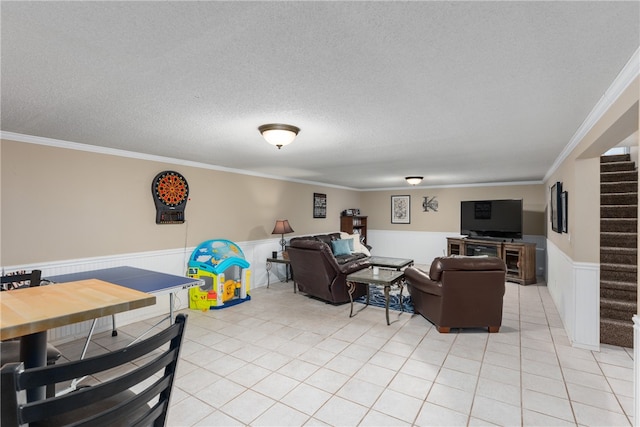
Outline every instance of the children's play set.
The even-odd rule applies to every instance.
[[[204,281],[204,285],[197,287],[189,288],[189,308],[203,310],[224,308],[250,300],[249,290],[250,274],[250,263],[246,260],[242,251],[236,244],[228,240],[216,239],[203,242],[192,253],[188,266],[188,277],[198,278]]]

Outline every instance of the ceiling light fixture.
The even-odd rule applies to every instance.
[[[257,128],[267,142],[275,146],[279,149],[283,146],[290,144],[296,137],[300,130],[298,127],[285,124],[266,124]]]
[[[406,180],[409,184],[414,186],[420,183],[423,179],[423,177],[421,176],[409,176],[405,178]]]

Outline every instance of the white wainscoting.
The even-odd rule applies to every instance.
[[[20,270],[40,269],[44,278],[57,275],[121,266],[129,266],[177,275],[185,275],[189,259],[195,247],[108,256],[23,265],[2,266],[3,274]],[[250,288],[262,287],[267,285],[266,259],[271,256],[271,252],[280,248],[279,239],[267,239],[258,241],[244,242],[237,242],[251,266]],[[119,326],[169,314],[169,294],[156,294],[156,304],[152,306],[117,314],[115,323]],[[92,321],[86,321],[54,329],[49,331],[49,341],[59,343],[85,337],[90,329]],[[188,290],[180,290],[174,293],[176,310],[188,307]],[[105,331],[111,329],[111,317],[105,317],[98,320],[96,327],[97,332]],[[284,280],[284,264],[273,264],[271,281],[279,280],[272,276],[276,274]]]
[[[447,255],[447,237],[461,237],[457,232],[429,232],[374,230],[367,230],[367,243],[372,247],[371,254],[377,256],[382,256],[414,259],[415,264],[421,264],[430,265],[434,258]]]
[[[372,230],[367,231],[367,243],[373,247],[372,255],[414,259],[415,263],[430,265],[434,258],[447,255],[447,237],[463,237],[457,232],[428,232],[406,231]],[[536,243],[536,274],[541,277],[545,277],[546,269],[546,236],[530,235],[524,235],[522,241]]]
[[[598,263],[591,263],[575,262],[548,240],[547,245],[547,258],[548,274],[547,285],[552,298],[558,310],[568,336],[573,346],[596,351],[600,350],[600,318],[599,303],[600,299],[599,280],[600,267]]]

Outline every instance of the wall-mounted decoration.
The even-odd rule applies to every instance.
[[[326,194],[318,193],[313,193],[313,218],[326,218],[327,198]]]
[[[561,204],[562,182],[556,182],[551,188],[550,212],[551,216],[551,224],[552,230],[558,233],[562,233],[562,217]]]
[[[188,198],[189,190],[187,181],[180,173],[173,171],[163,171],[156,175],[152,182],[151,189],[156,209],[156,224],[177,224],[184,223],[185,219],[184,212]]]
[[[568,233],[568,195],[567,191],[563,191],[561,194],[561,206],[562,228],[562,232],[564,233]]]
[[[410,195],[398,195],[396,196],[391,196],[391,223],[396,224],[410,224]]]
[[[425,212],[429,212],[430,210],[436,212],[438,211],[438,205],[437,196],[430,197],[428,196],[423,196],[424,201],[423,202],[422,207],[423,205],[423,211]]]

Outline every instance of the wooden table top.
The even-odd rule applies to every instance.
[[[155,304],[156,300],[155,296],[142,292],[96,279],[78,281],[20,289],[0,293],[0,340],[10,339],[67,325]]]

